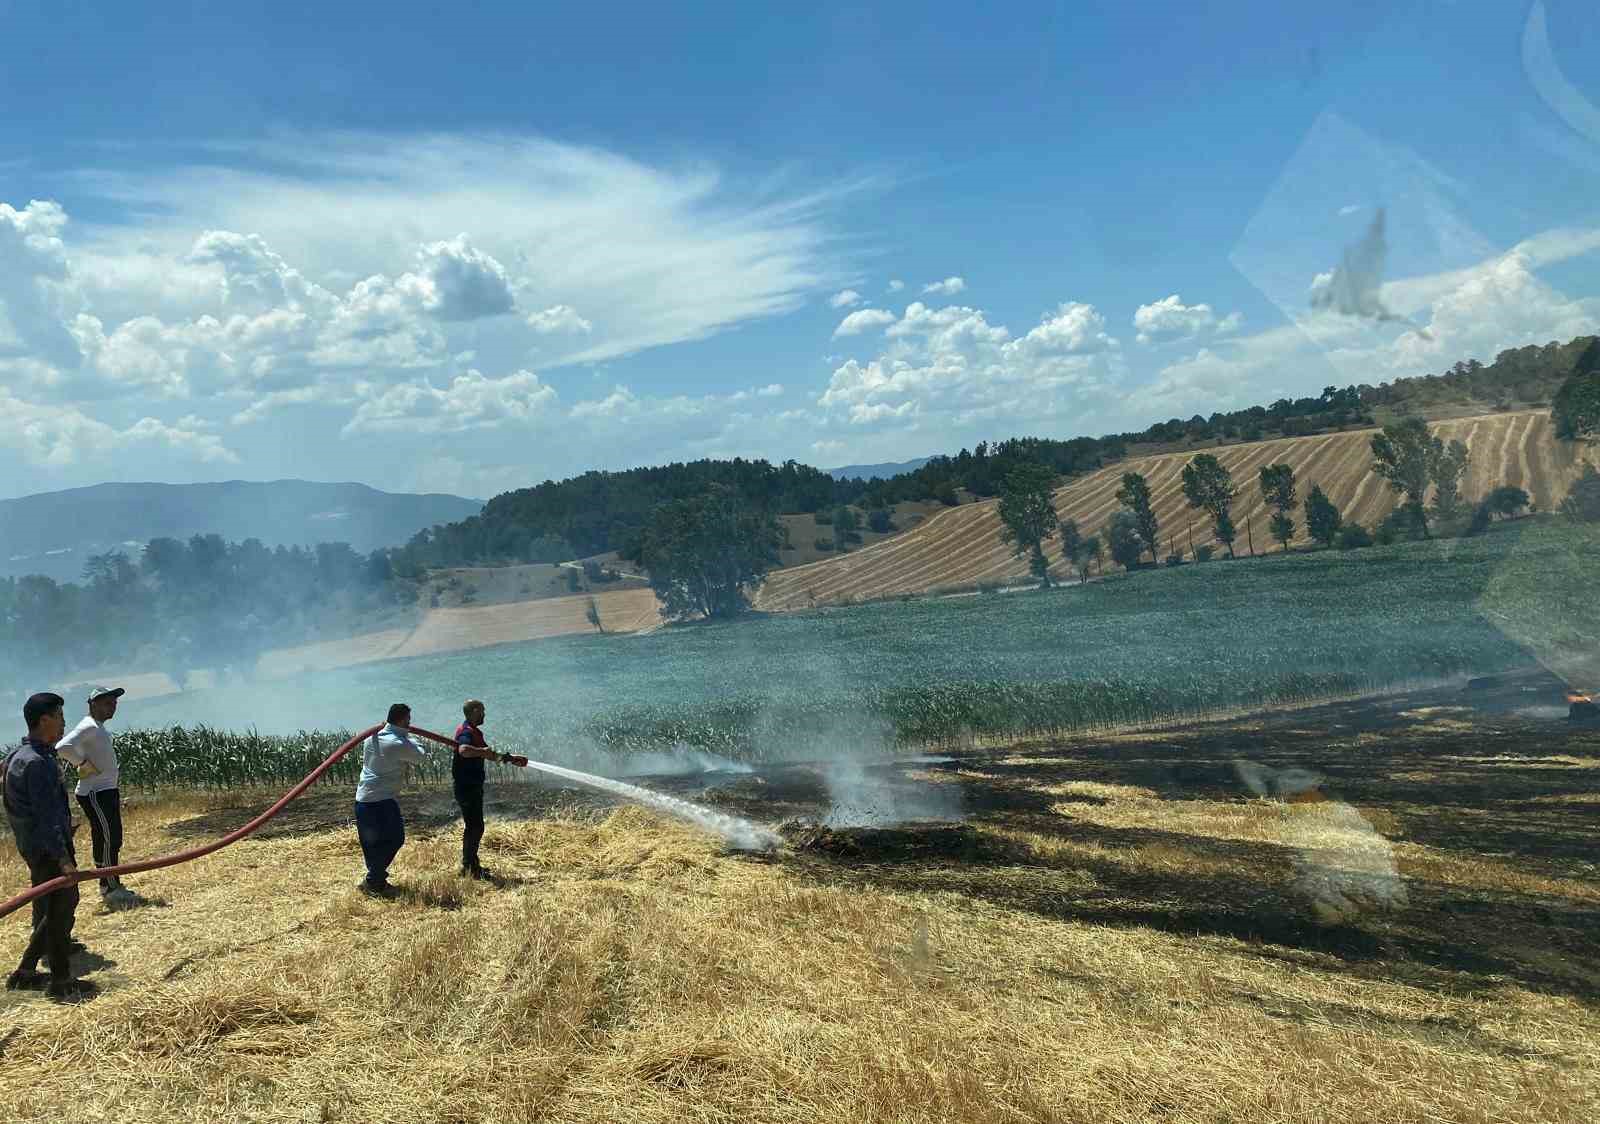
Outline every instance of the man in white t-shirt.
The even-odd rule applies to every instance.
[[[90,825],[95,867],[108,867],[117,865],[123,834],[120,810],[119,767],[111,735],[105,725],[115,714],[124,688],[97,687],[91,690],[87,700],[90,713],[58,742],[57,751],[60,757],[77,767],[79,778],[76,788],[76,797]],[[135,897],[115,876],[100,879],[100,889],[106,904],[115,908],[129,904]]]

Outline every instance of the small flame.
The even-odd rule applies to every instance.
[[[1570,705],[1585,704],[1593,703],[1595,698],[1593,694],[1579,692],[1574,690],[1569,690],[1566,696],[1567,701]]]

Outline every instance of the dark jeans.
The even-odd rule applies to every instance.
[[[480,866],[478,851],[484,831],[483,805],[484,797],[484,788],[483,784],[465,783],[458,781],[454,785],[454,794],[463,818],[463,840],[462,861],[464,870],[477,870]]]
[[[355,803],[355,815],[359,839],[365,860],[368,884],[374,886],[386,886],[388,868],[405,842],[404,824],[398,800],[392,798],[384,801]]]
[[[71,978],[68,942],[79,898],[78,888],[75,884],[34,900],[32,934],[19,963],[19,970],[34,970],[42,956],[46,960],[53,980],[66,980]],[[60,861],[51,857],[33,858],[24,856],[28,863],[32,885],[36,886],[58,877],[63,873]]]
[[[102,868],[116,865],[123,839],[119,791],[115,788],[77,796],[91,829],[94,866]],[[99,883],[102,891],[110,890],[115,884],[114,878],[102,878]]]

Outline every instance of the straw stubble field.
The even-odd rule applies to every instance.
[[[453,878],[459,838],[447,790],[425,788],[406,799],[413,835],[396,868],[406,896],[385,904],[355,894],[358,856],[344,793],[318,791],[279,827],[204,861],[135,880],[156,905],[116,914],[86,904],[77,930],[96,955],[79,960],[106,992],[80,1008],[6,994],[0,1013],[0,1094],[17,1119],[549,1121],[1592,1121],[1600,1087],[1600,887],[1589,844],[1600,795],[1600,737],[1558,726],[1396,700],[1253,721],[1048,745],[900,767],[903,782],[957,786],[967,813],[963,824],[834,833],[835,846],[738,856],[688,828],[578,792],[527,784],[494,790],[486,852],[506,882],[491,888]],[[1405,909],[1330,928],[1317,925],[1294,895],[1295,840],[1343,831],[1336,809],[1351,809],[1388,842],[1411,897]],[[241,822],[260,797],[244,794],[137,802],[128,817],[132,852],[173,850]],[[1328,776],[1325,803],[1289,804],[1250,796],[1229,761],[1240,754],[1272,767],[1315,766]],[[799,767],[726,780],[706,798],[754,816],[811,799]],[[22,932],[11,918],[0,953],[15,956]],[[0,870],[11,887],[21,870],[9,855]]]

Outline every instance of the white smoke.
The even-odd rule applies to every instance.
[[[671,751],[642,751],[610,755],[615,761],[614,767],[607,771],[616,776],[683,776],[707,773],[750,774],[756,770],[748,763],[721,756],[680,742]]]
[[[793,729],[763,731],[763,738],[783,747],[790,760],[809,762],[817,771],[828,793],[829,807],[821,821],[829,827],[885,827],[913,821],[960,821],[963,817],[963,795],[959,785],[947,784],[907,775],[903,766],[912,762],[896,752],[893,725],[881,716],[850,714],[802,733]]]

